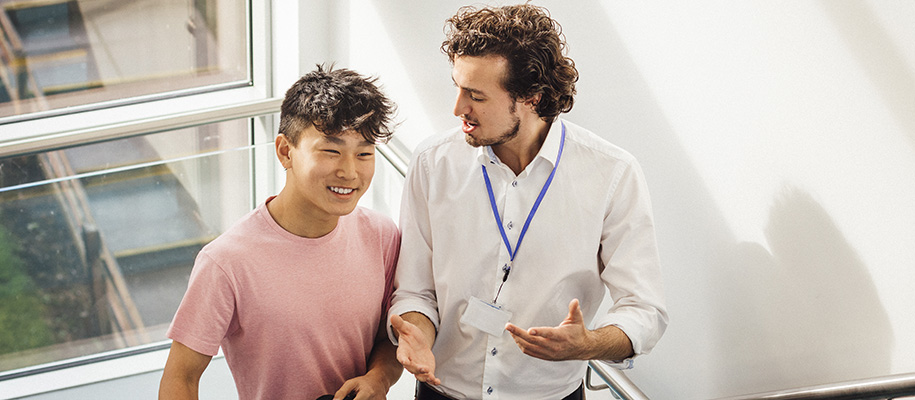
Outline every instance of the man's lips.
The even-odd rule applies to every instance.
[[[462,129],[465,134],[469,134],[477,128],[478,124],[475,123],[467,120],[462,120]]]

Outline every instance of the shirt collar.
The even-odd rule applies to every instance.
[[[549,162],[554,167],[559,149],[562,136],[562,120],[557,117],[551,125],[550,129],[544,142],[535,158],[542,158]],[[477,149],[478,159],[481,164],[494,163],[502,163],[500,161],[490,146],[482,146]]]

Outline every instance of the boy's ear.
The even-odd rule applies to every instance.
[[[280,133],[282,134],[278,134],[275,140],[275,148],[278,159],[284,169],[288,169],[292,166],[291,157],[292,144],[289,141],[288,137],[284,134]]]

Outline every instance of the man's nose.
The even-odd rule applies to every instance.
[[[460,117],[461,115],[465,115],[470,113],[469,102],[465,98],[460,91],[456,97],[453,111],[453,115]]]

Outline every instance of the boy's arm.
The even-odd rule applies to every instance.
[[[367,375],[371,374],[376,376],[384,382],[388,388],[398,381],[402,373],[403,369],[402,365],[397,361],[396,354],[396,348],[388,338],[385,326],[382,324],[379,328],[376,338],[374,347],[370,357]]]
[[[343,385],[334,395],[334,399],[343,399],[352,392],[356,392],[355,400],[372,399],[385,399],[388,391],[400,378],[403,368],[396,358],[396,348],[387,337],[385,324],[380,324],[369,359],[367,373],[363,376],[348,380]]]
[[[199,382],[201,376],[208,365],[212,357],[199,353],[176,341],[173,341],[160,384],[159,395],[159,400],[184,399],[197,399]]]

